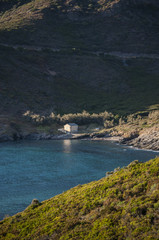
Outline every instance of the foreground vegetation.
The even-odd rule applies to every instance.
[[[107,176],[100,180],[83,185],[79,185],[61,194],[41,203],[35,201],[24,211],[12,217],[9,217],[0,222],[0,239],[6,239],[4,240],[14,239],[18,240],[25,239],[55,239],[99,239],[152,239],[156,240],[159,233],[158,231],[159,201],[159,158],[157,158],[144,163],[138,163],[138,161],[133,162],[123,169],[115,169],[112,175],[107,174]]]

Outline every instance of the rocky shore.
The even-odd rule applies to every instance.
[[[79,139],[90,138],[90,134],[73,134],[69,133],[57,135],[55,134],[51,134],[43,132],[43,133],[25,133],[19,133],[15,132],[17,133],[9,134],[5,133],[0,135],[0,142],[14,141],[23,140],[55,140],[72,139]]]
[[[122,144],[124,144],[132,146],[143,149],[149,149],[158,151],[159,149],[159,128],[157,127],[153,127],[155,128],[151,128],[143,131],[142,130],[138,137],[133,138],[128,140],[123,138],[120,142]]]
[[[158,151],[159,149],[159,127],[153,127],[146,130],[142,131],[138,134],[134,135],[133,134],[128,137],[126,137],[123,135],[117,135],[112,136],[110,132],[110,134],[95,133],[69,134],[71,133],[58,135],[46,133],[39,133],[35,132],[31,133],[20,133],[16,132],[8,134],[7,133],[3,134],[0,134],[0,142],[12,141],[23,140],[56,140],[71,139],[73,140],[78,139],[82,139],[95,141],[100,140],[107,141],[111,141],[118,142],[118,143],[142,149],[148,149]]]

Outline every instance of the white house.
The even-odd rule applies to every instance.
[[[78,125],[74,123],[69,123],[64,125],[64,130],[67,132],[77,132],[78,130]]]

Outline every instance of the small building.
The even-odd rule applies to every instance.
[[[67,132],[77,132],[78,130],[78,125],[74,123],[69,123],[64,125],[64,130]]]

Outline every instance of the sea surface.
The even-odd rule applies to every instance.
[[[104,141],[68,140],[48,141],[24,141],[9,143],[0,143],[0,219],[2,219],[8,215],[12,215],[23,210],[31,203],[32,199],[37,198],[40,202],[63,192],[79,184],[87,183],[104,177],[107,171],[112,171],[114,168],[126,166],[132,161],[137,159],[143,162],[153,158],[159,154],[158,152],[139,150],[124,146],[119,145],[115,143]]]

